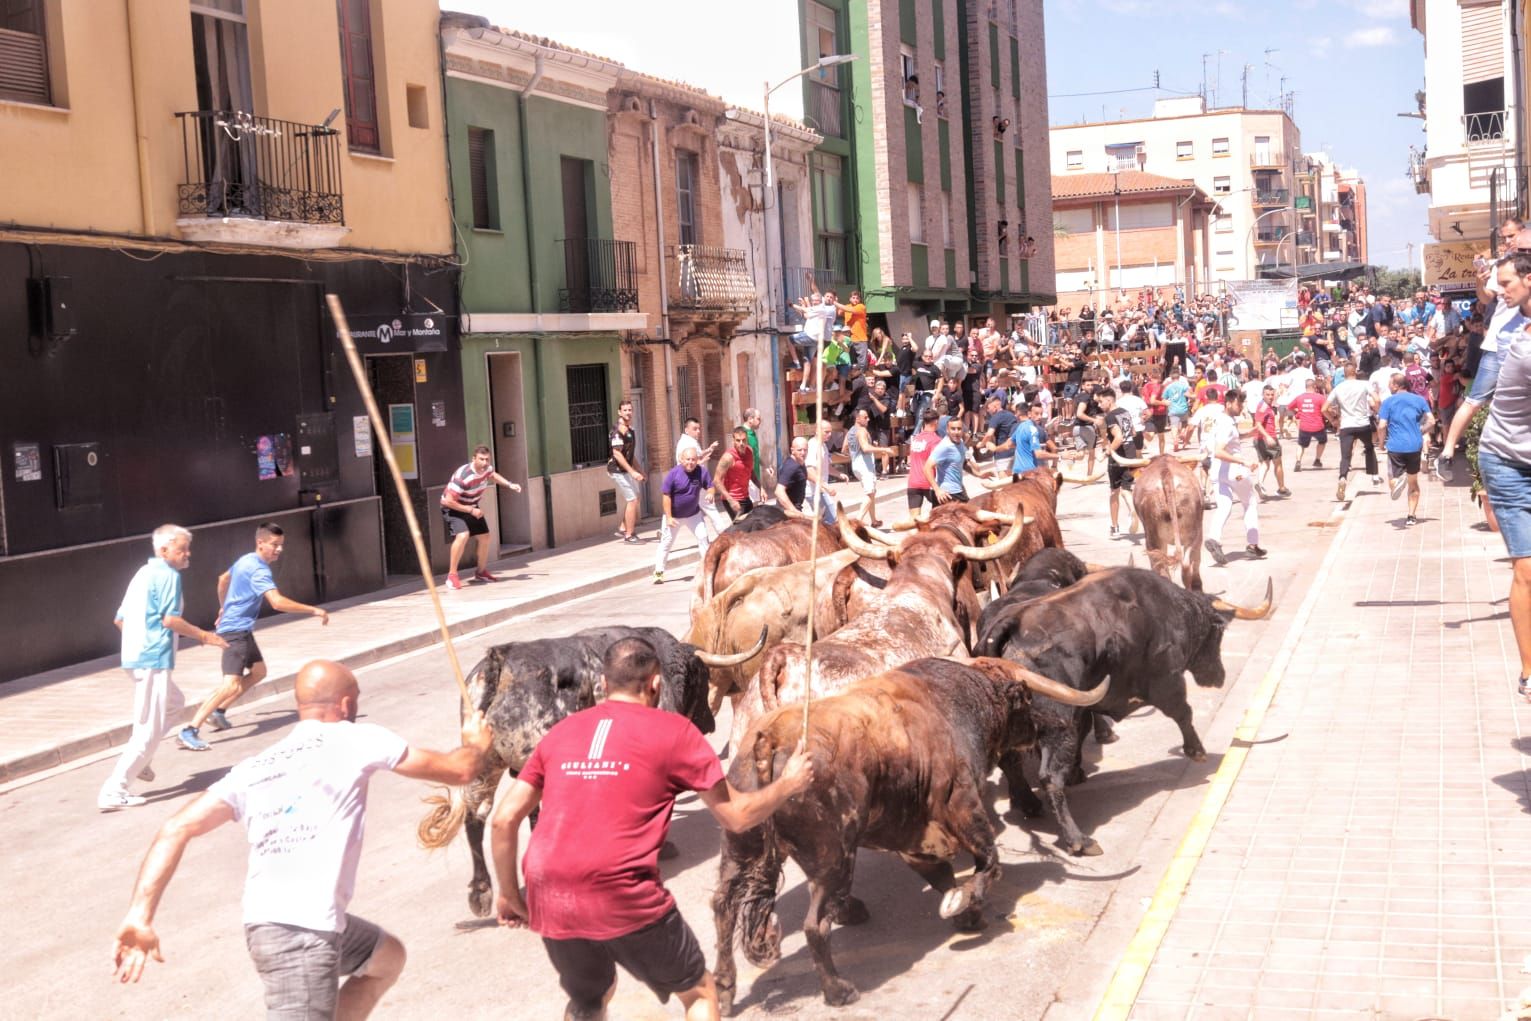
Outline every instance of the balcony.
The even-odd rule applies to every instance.
[[[1417,194],[1429,194],[1431,189],[1429,172],[1425,165],[1427,157],[1426,151],[1411,147],[1408,160],[1407,175],[1413,183]]]
[[[1310,231],[1297,231],[1294,236],[1295,240],[1294,243],[1299,248],[1310,248],[1315,247],[1315,234]]]
[[[183,174],[178,190],[178,229],[187,240],[271,245],[284,248],[311,249],[335,246],[349,231],[344,225],[339,132],[333,128],[254,116],[241,111],[198,111],[177,113],[182,128]]]
[[[807,121],[826,137],[843,137],[841,90],[809,77],[804,114]]]
[[[636,242],[597,238],[565,238],[558,241],[564,256],[564,286],[559,292],[560,311],[568,313],[605,313],[634,312],[639,310]]]
[[[1250,155],[1250,167],[1256,169],[1284,169],[1287,165],[1286,153],[1276,150],[1265,150],[1257,149]]]
[[[743,250],[699,245],[678,245],[670,248],[667,258],[667,286],[672,310],[729,318],[741,318],[755,308],[757,300],[755,283]]]
[[[1290,191],[1286,189],[1257,189],[1254,193],[1254,206],[1259,207],[1286,207],[1290,201]]]
[[[1463,116],[1464,140],[1469,145],[1501,143],[1505,140],[1507,114],[1504,110],[1474,112]]]
[[[1266,228],[1257,228],[1255,240],[1257,244],[1273,244],[1281,242],[1289,233],[1289,228],[1281,226]]]

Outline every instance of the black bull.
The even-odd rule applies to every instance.
[[[999,656],[1082,691],[1110,678],[1108,694],[1090,711],[1120,720],[1144,703],[1158,709],[1178,724],[1186,756],[1198,762],[1207,754],[1194,728],[1183,675],[1189,670],[1197,686],[1221,687],[1225,679],[1220,643],[1230,618],[1258,619],[1267,615],[1271,604],[1269,583],[1264,606],[1249,610],[1180,587],[1151,571],[1134,568],[1116,568],[1096,572],[1057,592],[1019,605],[1010,615],[992,623],[973,652],[980,656]],[[1100,845],[1082,832],[1070,813],[1064,787],[1083,778],[1079,755],[1091,713],[1040,696],[1032,702],[1041,757],[1038,782],[1060,829],[1059,845],[1074,854],[1100,854]],[[1019,756],[1011,754],[1001,761],[1015,805],[1033,815],[1041,808],[1024,778]]]
[[[705,734],[716,728],[708,702],[708,669],[695,648],[659,628],[614,626],[587,629],[566,637],[507,643],[491,647],[469,674],[469,693],[475,707],[484,711],[494,736],[477,777],[465,788],[454,788],[449,796],[426,799],[436,807],[419,823],[418,836],[423,847],[445,847],[465,823],[474,867],[468,902],[476,915],[485,917],[491,908],[491,884],[483,850],[485,821],[503,772],[518,773],[542,738],[559,720],[594,705],[604,697],[603,656],[612,645],[625,638],[642,638],[655,648],[663,671],[659,708],[685,715]]]

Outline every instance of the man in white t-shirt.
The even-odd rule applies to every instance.
[[[804,466],[809,481],[804,502],[804,509],[817,505],[824,522],[829,525],[835,525],[837,518],[835,507],[836,499],[830,486],[831,474],[830,443],[833,423],[827,418],[819,421],[814,437],[810,438]]]
[[[244,823],[251,846],[243,902],[246,944],[263,982],[269,1017],[366,1017],[399,975],[404,963],[403,943],[371,922],[348,914],[362,844],[369,779],[379,769],[430,782],[463,785],[475,778],[493,736],[480,711],[462,725],[462,746],[450,753],[419,749],[376,724],[356,724],[360,691],[354,675],[339,663],[315,660],[301,668],[294,684],[299,720],[285,740],[240,763],[162,826],[140,868],[130,907],[116,937],[114,960],[118,982],[139,981],[150,956],[163,962],[153,921],[161,898],[190,840],[233,820]]]
[[[1346,378],[1332,390],[1325,404],[1325,413],[1338,421],[1338,439],[1340,451],[1339,478],[1336,499],[1344,502],[1353,445],[1358,440],[1363,444],[1366,470],[1374,484],[1381,484],[1374,442],[1374,430],[1371,419],[1379,405],[1368,382],[1359,378],[1355,362],[1347,362],[1344,369]]]

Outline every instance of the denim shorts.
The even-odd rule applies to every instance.
[[[1510,461],[1480,448],[1478,455],[1479,471],[1509,556],[1515,559],[1531,557],[1531,466]]]
[[[334,1017],[340,977],[364,972],[384,934],[376,924],[349,914],[343,932],[326,932],[275,923],[248,924],[245,928],[247,948],[265,987],[267,1019],[313,1019]]]
[[[1495,388],[1503,360],[1503,352],[1496,350],[1494,351],[1482,351],[1467,399],[1475,404],[1480,405],[1487,401]]]

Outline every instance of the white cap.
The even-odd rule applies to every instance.
[[[941,324],[939,319],[933,319],[929,322],[929,326],[938,328]]]

